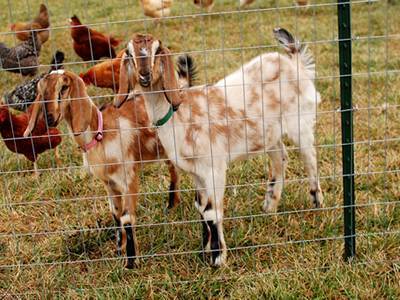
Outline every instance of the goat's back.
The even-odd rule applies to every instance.
[[[294,124],[304,123],[313,126],[315,117],[315,107],[319,100],[319,95],[315,88],[314,83],[308,76],[300,62],[298,66],[296,59],[277,53],[268,53],[257,57],[220,81],[213,86],[198,86],[187,90],[185,99],[186,105],[181,105],[179,114],[182,118],[183,123],[190,124],[185,127],[184,139],[188,144],[187,149],[194,149],[192,154],[185,150],[183,156],[200,155],[209,155],[209,143],[213,144],[213,154],[225,156],[228,151],[232,159],[243,156],[250,152],[259,152],[270,146],[275,145],[288,130],[292,131]]]

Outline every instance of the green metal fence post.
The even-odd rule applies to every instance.
[[[352,77],[352,51],[351,47],[352,43],[351,34],[351,5],[350,0],[338,0],[338,17],[339,39],[339,53],[340,75],[341,116],[342,138],[343,185],[344,193],[343,192],[344,212],[344,240],[345,246],[344,257],[348,260],[355,256],[356,251],[355,228],[355,215],[354,168],[354,155],[353,132]]]

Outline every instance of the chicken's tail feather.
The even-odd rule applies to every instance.
[[[51,64],[51,71],[58,70],[58,69],[62,69],[64,68],[63,63],[65,58],[65,54],[61,51],[57,50],[54,54],[50,66]]]
[[[117,47],[122,41],[123,40],[110,36],[110,44],[115,47]]]
[[[91,83],[91,81],[88,75],[88,73],[80,73],[79,76],[84,82],[86,85],[90,85]]]

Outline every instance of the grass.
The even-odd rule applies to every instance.
[[[128,298],[385,298],[400,298],[400,204],[400,155],[399,95],[400,85],[400,47],[398,14],[400,6],[382,1],[370,4],[354,4],[352,12],[353,36],[354,103],[356,107],[354,123],[357,211],[357,258],[350,264],[342,261],[343,241],[340,112],[337,42],[337,18],[335,5],[323,5],[313,8],[294,8],[291,1],[258,1],[250,7],[251,11],[237,13],[233,0],[218,1],[213,12],[223,11],[228,13],[204,16],[188,1],[176,1],[171,15],[186,17],[166,19],[158,26],[143,17],[136,1],[73,0],[69,1],[47,1],[51,11],[52,31],[51,39],[43,47],[41,62],[48,65],[52,53],[58,48],[66,53],[66,68],[81,73],[86,67],[73,51],[66,19],[75,13],[98,30],[112,33],[127,40],[132,33],[147,31],[159,37],[175,52],[191,52],[198,66],[200,84],[211,83],[228,74],[255,55],[278,49],[271,33],[273,26],[285,27],[307,42],[316,59],[318,75],[317,86],[324,102],[319,106],[316,130],[321,181],[327,208],[319,211],[311,210],[303,167],[293,146],[289,144],[290,159],[284,196],[277,215],[266,215],[261,212],[268,161],[264,156],[231,165],[228,175],[225,230],[228,247],[228,266],[215,270],[199,259],[201,229],[193,202],[192,182],[188,176],[184,177],[181,205],[167,214],[165,208],[169,178],[163,164],[152,164],[143,169],[137,233],[142,258],[138,267],[131,271],[124,270],[115,252],[114,233],[103,186],[82,171],[80,153],[70,138],[64,138],[61,148],[63,167],[57,170],[52,151],[42,154],[38,163],[43,172],[37,180],[28,171],[33,167],[24,158],[11,153],[1,143],[0,174],[0,295],[5,298]],[[31,11],[36,12],[39,1],[0,1],[5,13],[0,16],[0,32],[7,32],[11,21],[30,19]],[[0,72],[0,94],[22,81],[18,75]],[[99,104],[112,98],[111,91],[91,87],[89,92]],[[16,41],[11,34],[0,34],[0,41],[12,44]],[[287,9],[276,10],[277,4]]]

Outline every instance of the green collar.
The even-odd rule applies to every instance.
[[[170,107],[168,111],[163,118],[160,119],[156,122],[153,124],[157,127],[163,126],[164,124],[168,122],[173,115],[173,114],[176,110],[176,108],[175,110],[171,104]]]

